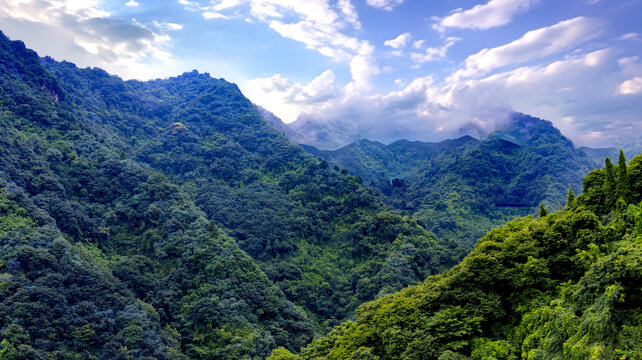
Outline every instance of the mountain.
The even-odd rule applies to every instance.
[[[361,177],[367,183],[375,182],[384,186],[394,178],[405,179],[412,175],[417,169],[425,165],[428,160],[437,156],[442,153],[456,152],[465,147],[477,145],[479,141],[469,136],[465,136],[454,140],[447,140],[437,143],[431,143],[415,141],[401,140],[385,145],[379,142],[364,139],[346,146],[337,150],[320,150],[308,145],[299,144],[306,152],[337,164],[348,169],[351,173]]]
[[[564,203],[569,185],[577,191],[582,188],[581,178],[590,170],[600,166],[593,158],[606,153],[586,148],[575,149],[571,141],[562,135],[550,122],[522,114],[515,113],[507,124],[480,141],[468,136],[436,143],[414,142],[404,140],[385,145],[365,139],[334,151],[317,149],[303,144],[303,149],[330,162],[346,168],[384,195],[387,203],[416,217],[421,223],[440,237],[451,239],[470,246],[487,231],[517,216],[523,216],[535,212],[542,201],[550,208]]]
[[[606,157],[613,159],[617,158],[618,154],[618,150],[615,148],[597,148],[583,147],[579,147],[577,150],[586,154],[594,163],[596,168],[601,167]]]
[[[581,170],[566,141],[545,123],[525,116],[491,141],[464,138],[441,144],[400,142],[400,149],[409,149],[401,159],[390,155],[382,144],[363,143],[378,150],[383,165],[362,167],[375,177],[390,166],[398,175],[419,173],[416,185],[398,177],[389,196],[365,186],[362,178],[305,152],[276,129],[234,84],[194,71],[173,78],[148,81],[125,81],[98,68],[77,68],[74,64],[44,58],[0,33],[0,359],[262,359],[268,356],[318,358],[411,358],[487,354],[497,358],[513,356],[522,336],[536,357],[539,345],[576,346],[563,354],[603,341],[606,358],[620,350],[625,357],[639,357],[639,282],[637,224],[640,195],[640,159],[634,159],[628,171],[610,165],[584,178],[584,194],[568,202],[566,212],[518,220],[490,233],[458,267],[469,246],[455,236],[435,236],[427,220],[446,222],[456,209],[485,219],[487,209],[522,209],[519,196],[537,198],[542,193],[528,190],[531,181],[549,191],[566,174]],[[434,213],[417,220],[405,199],[407,191],[435,201]],[[556,310],[559,303],[568,331],[557,337],[546,315]],[[448,178],[432,177],[433,163],[447,163]],[[530,317],[523,327],[516,327],[522,315]],[[432,188],[431,178],[445,179]],[[385,204],[397,200],[399,210]]]
[[[350,119],[337,119],[320,121],[316,119],[303,114],[298,117],[296,121],[286,124],[287,130],[287,134],[293,142],[307,144],[323,149],[336,149],[369,136],[373,129],[368,127],[366,123],[360,122],[350,121]]]
[[[157,359],[265,357],[276,345],[295,349],[309,341],[314,334],[314,325],[305,312],[288,300],[232,238],[195,205],[192,195],[167,179],[166,175],[128,156],[131,145],[148,133],[171,135],[177,127],[170,129],[141,120],[140,114],[158,116],[171,109],[153,97],[134,93],[134,87],[97,69],[76,69],[72,64],[39,58],[20,42],[12,42],[0,34],[0,216],[0,355],[8,359],[82,358],[119,359]],[[76,74],[73,86],[66,84],[44,67],[43,63]],[[74,87],[84,87],[82,92],[75,92]]]
[[[236,85],[193,71],[173,78],[144,82],[123,80],[96,68],[79,69],[71,63],[42,58],[19,42],[0,35],[0,229],[0,355],[11,359],[80,358],[119,359],[212,359],[266,358],[274,347],[296,350],[346,318],[362,303],[399,290],[455,265],[465,252],[458,244],[437,238],[410,217],[387,207],[358,177],[305,153],[267,122]]]
[[[258,105],[254,104],[254,106],[263,118],[269,122],[279,131],[289,137],[293,136],[293,133],[286,123],[285,123],[279,118],[274,114],[266,109]]]
[[[608,163],[605,168],[593,171],[583,179],[583,193],[576,198],[572,196],[565,208],[536,219],[531,216],[516,219],[497,229],[491,231],[479,241],[471,253],[458,265],[442,274],[429,277],[422,285],[414,286],[365,304],[358,309],[356,320],[342,324],[295,355],[284,349],[275,350],[269,360],[326,359],[424,359],[428,360],[467,359],[642,359],[642,330],[640,294],[642,290],[642,267],[639,260],[642,254],[642,155],[637,155],[627,166],[623,156],[616,168]]]

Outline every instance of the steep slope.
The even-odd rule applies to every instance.
[[[194,204],[192,198],[163,175],[126,158],[121,149],[123,139],[115,138],[99,124],[105,120],[73,99],[83,95],[65,91],[60,81],[41,66],[39,57],[21,44],[0,36],[0,188],[0,256],[0,329],[3,338],[0,353],[8,359],[85,358],[115,359],[119,358],[156,359],[265,357],[271,349],[279,345],[294,349],[308,342],[313,334],[313,324],[301,310],[296,308],[229,236],[219,231]]]
[[[639,298],[642,288],[642,183],[642,155],[638,155],[627,166],[623,157],[616,168],[608,161],[605,168],[593,171],[584,180],[584,191],[578,198],[569,196],[566,208],[536,219],[531,216],[516,219],[488,233],[460,264],[440,275],[430,277],[421,285],[412,287],[361,306],[356,320],[337,327],[295,356],[284,349],[274,351],[271,359],[496,359],[642,359],[642,303]]]
[[[406,217],[390,214],[372,192],[361,184],[359,179],[307,155],[263,119],[250,101],[243,96],[235,85],[194,72],[168,79],[148,82],[122,81],[99,70],[78,69],[72,64],[45,60],[44,64],[61,82],[74,102],[91,111],[90,115],[113,141],[121,144],[123,154],[162,172],[194,197],[196,203],[210,219],[222,225],[237,241],[240,247],[254,258],[270,278],[277,283],[289,298],[308,311],[320,323],[332,324],[348,315],[362,302],[422,280],[429,274],[438,272],[453,265],[463,252],[454,245],[443,243]]]
[[[291,130],[286,123],[285,123],[279,118],[274,114],[266,109],[258,105],[254,104],[254,106],[256,109],[264,119],[271,123],[274,127],[276,129],[290,138],[292,134]]]
[[[195,72],[154,82],[124,81],[99,69],[79,69],[71,63],[42,59],[19,43],[0,36],[0,184],[16,214],[54,232],[49,238],[11,235],[0,240],[4,296],[0,299],[0,325],[6,350],[20,358],[70,357],[91,358],[265,358],[277,345],[294,350],[308,342],[316,332],[338,323],[363,302],[422,281],[427,276],[453,266],[464,251],[438,239],[407,216],[391,212],[359,179],[308,155],[265,121],[234,84]],[[42,305],[37,297],[12,297],[21,289],[15,283],[30,289],[47,281],[46,273],[62,273],[64,268],[44,253],[59,256],[54,235],[59,233],[82,258],[87,271],[95,271],[119,297],[117,302],[101,303],[103,292],[84,280],[67,291],[65,286],[42,290],[68,307],[57,308],[55,302]],[[25,245],[32,254],[44,254],[33,274],[19,249]],[[50,322],[58,324],[55,336],[37,328],[49,329]],[[16,304],[43,309],[39,312],[25,311]],[[119,320],[121,311],[134,318],[131,322]],[[74,294],[89,291],[88,300]],[[14,221],[4,216],[1,227]]]
[[[429,229],[439,236],[459,241],[470,246],[487,231],[516,216],[523,216],[534,211],[541,201],[550,207],[563,203],[569,184],[576,190],[581,188],[581,178],[596,165],[584,152],[576,150],[570,140],[566,138],[549,122],[521,114],[514,114],[510,122],[481,141],[467,137],[435,143],[400,141],[387,145],[363,140],[335,151],[320,151],[308,146],[304,149],[331,162],[347,168],[354,174],[362,176],[368,184],[377,189],[384,195],[387,202],[399,209],[408,211]]]

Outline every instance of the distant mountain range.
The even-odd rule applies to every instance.
[[[391,144],[401,139],[416,138],[417,134],[410,129],[393,131],[388,129],[385,135],[378,136],[373,129],[362,124],[358,125],[346,119],[330,121],[321,121],[301,115],[296,121],[289,123],[284,122],[274,114],[261,106],[255,105],[257,109],[273,126],[286,135],[295,143],[314,147],[320,150],[337,150],[365,139]],[[583,146],[577,148],[578,151],[585,151],[597,164],[602,165],[606,156],[617,157],[617,153],[621,147],[627,157],[632,157],[642,152],[642,136],[632,133],[630,136],[610,139],[606,140],[612,147],[602,148],[594,148]],[[493,131],[497,131],[508,124],[511,116],[494,121],[495,126],[494,130],[483,128],[478,124],[471,122],[464,124],[458,132],[460,136],[470,136],[477,139],[483,139],[489,136]]]
[[[480,140],[467,136],[435,143],[401,140],[388,145],[364,139],[337,150],[321,150],[308,145],[301,145],[304,150],[347,169],[384,195],[387,203],[416,217],[439,236],[470,244],[487,231],[513,217],[534,213],[542,201],[548,208],[556,208],[564,204],[569,184],[576,193],[582,190],[582,177],[592,169],[603,166],[605,157],[617,158],[617,149],[575,148],[571,141],[562,135],[550,122],[515,112],[507,124]]]

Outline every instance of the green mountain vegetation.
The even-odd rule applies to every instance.
[[[74,94],[64,89],[57,78],[43,68],[38,57],[18,42],[9,42],[4,36],[0,41],[1,102],[0,123],[0,185],[3,189],[0,201],[0,328],[2,334],[0,352],[2,359],[156,359],[265,357],[278,344],[293,349],[308,342],[314,334],[314,326],[306,314],[289,301],[233,239],[218,229],[194,203],[190,195],[169,181],[165,175],[125,157],[117,138],[98,124],[105,119],[74,102]],[[96,70],[86,70],[118,84],[123,82]]]
[[[585,350],[597,357],[640,358],[639,250],[641,186],[639,157],[626,168],[624,156],[585,177],[583,194],[575,199],[571,177],[584,170],[583,155],[568,152],[573,146],[544,122],[523,116],[514,125],[487,142],[466,138],[435,145],[412,143],[404,158],[390,157],[390,165],[362,169],[385,170],[394,165],[397,176],[388,193],[363,185],[379,179],[345,169],[308,154],[273,127],[235,85],[195,71],[162,81],[126,81],[95,68],[80,69],[71,63],[45,58],[0,34],[0,359],[210,359],[321,358],[362,359],[485,358],[582,358]],[[478,228],[511,216],[504,208],[532,212],[543,199],[549,211],[538,218],[521,218],[490,232],[460,264],[473,240],[456,237],[479,219]],[[418,179],[445,178],[437,184],[404,181],[406,166],[417,168]],[[569,204],[563,210],[555,212],[545,194],[553,194]],[[421,159],[427,157],[443,165],[429,167]],[[425,204],[435,195],[433,214]],[[431,177],[429,171],[442,171],[446,177]],[[436,235],[442,222],[446,230]],[[531,181],[544,189],[535,191]]]
[[[553,212],[544,211],[537,219],[532,216],[517,218],[501,228],[490,231],[461,263],[442,274],[429,277],[422,285],[414,286],[365,304],[357,310],[357,319],[342,324],[295,355],[284,349],[275,350],[269,359],[442,359],[642,359],[642,265],[642,155],[633,158],[628,166],[621,152],[617,166],[607,159],[605,168],[593,171],[584,178],[582,194],[577,197],[569,190],[567,204],[563,209]]]
[[[596,155],[588,149],[576,150],[571,141],[562,135],[550,122],[522,114],[515,113],[507,124],[480,141],[468,136],[436,143],[414,142],[403,140],[386,145],[376,142],[363,140],[334,151],[318,150],[310,146],[302,146],[305,150],[330,162],[345,167],[379,192],[387,203],[416,217],[420,223],[439,237],[455,241],[469,248],[488,231],[503,224],[508,220],[536,212],[540,203],[544,202],[548,208],[557,208],[564,203],[568,186],[580,190],[582,176],[598,166],[586,152]]]
[[[80,69],[70,63],[41,58],[18,41],[11,41],[2,35],[0,41],[0,250],[0,359],[257,359],[266,358],[274,348],[281,347],[295,351],[349,316],[359,304],[423,281],[428,276],[453,266],[465,253],[456,243],[440,240],[413,219],[384,205],[380,198],[347,171],[310,156],[272,127],[234,85],[193,71],[171,79],[146,82],[124,81],[99,69]]]

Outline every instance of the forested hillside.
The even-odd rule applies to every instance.
[[[7,359],[86,358],[112,359],[265,358],[277,346],[295,351],[329,327],[338,324],[363,302],[406,287],[454,265],[465,252],[453,243],[439,240],[410,217],[391,211],[356,176],[304,153],[265,121],[235,85],[195,72],[154,82],[124,81],[99,69],[80,69],[70,63],[40,58],[22,44],[0,36],[0,184],[2,195],[0,211],[0,355]]]
[[[547,214],[544,210],[537,219],[531,216],[515,219],[501,228],[490,231],[460,264],[440,275],[430,276],[421,286],[414,286],[363,305],[357,311],[357,319],[336,327],[326,336],[316,340],[296,356],[284,349],[275,350],[270,360],[285,359],[501,359],[642,359],[642,353],[642,229],[642,155],[634,157],[628,166],[621,153],[618,164],[614,166],[608,158],[605,168],[593,171],[584,178],[582,194],[577,197],[570,191],[564,209]]]
[[[241,357],[245,356],[264,357],[278,344],[294,349],[308,342],[314,334],[314,324],[301,309],[295,307],[228,235],[220,231],[193,202],[191,196],[169,181],[166,176],[125,157],[116,137],[98,125],[105,120],[73,101],[74,94],[63,89],[59,81],[42,67],[38,57],[18,42],[9,42],[4,36],[0,41],[2,109],[0,115],[0,185],[2,189],[0,213],[0,330],[2,334],[1,354],[8,359],[82,358],[123,359]]]
[[[473,225],[481,229],[522,211],[531,212],[543,197],[565,191],[572,178],[584,170],[585,155],[569,152],[573,145],[548,123],[522,115],[514,125],[484,141],[465,138],[439,144],[399,143],[400,159],[378,143],[361,144],[377,150],[375,158],[354,173],[306,153],[273,127],[235,85],[195,71],[164,80],[126,82],[99,69],[80,69],[71,63],[45,58],[0,34],[0,359],[241,359],[288,358],[385,359],[530,358],[641,357],[639,245],[641,241],[642,158],[636,156],[627,169],[624,158],[586,176],[580,197],[569,194],[564,209],[536,218],[520,218],[490,232],[459,265],[473,239],[458,236]],[[391,168],[400,176],[375,192],[362,181],[375,182]],[[402,178],[409,167],[417,182]]]
[[[348,169],[382,194],[387,203],[416,217],[425,227],[443,238],[450,239],[470,247],[488,231],[515,217],[535,213],[541,201],[554,208],[563,203],[569,186],[578,191],[581,187],[581,179],[588,171],[597,167],[593,159],[586,154],[590,149],[576,150],[570,140],[565,137],[548,121],[516,113],[507,124],[480,141],[468,136],[436,143],[413,142],[402,140],[387,145],[364,140],[333,151],[321,151],[309,146],[302,146],[305,150]]]
[[[43,64],[57,78],[72,101],[89,111],[87,117],[94,118],[99,128],[121,148],[122,156],[150,166],[165,175],[193,198],[196,206],[234,238],[238,244],[285,293],[287,297],[304,308],[320,327],[333,324],[347,316],[361,303],[381,294],[393,292],[453,265],[465,252],[454,244],[441,241],[405,216],[390,213],[374,193],[346,171],[309,156],[266,122],[235,85],[194,72],[165,80],[146,82],[124,82],[96,69],[77,69],[74,65],[45,59]]]

